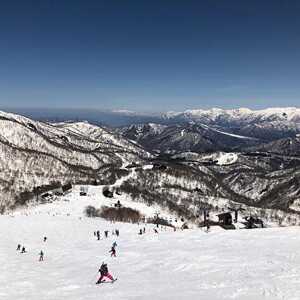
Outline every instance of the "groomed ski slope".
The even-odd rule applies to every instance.
[[[208,300],[231,299],[255,300],[260,299],[300,299],[300,231],[299,227],[227,231],[215,228],[209,233],[196,229],[181,231],[163,230],[154,235],[152,225],[146,225],[147,233],[141,237],[137,234],[140,226],[122,223],[112,224],[101,219],[91,219],[80,215],[80,208],[95,202],[89,196],[68,201],[58,202],[20,211],[12,215],[0,216],[0,262],[1,266],[0,279],[0,300],[46,300],[151,299],[199,299]],[[119,280],[113,284],[95,285],[98,268],[103,261],[107,262],[110,272]],[[93,234],[95,230],[117,229],[121,230],[119,239],[110,235],[108,239],[96,240]],[[118,243],[117,258],[110,258],[108,252],[115,239]],[[28,252],[24,255],[16,251],[17,243],[25,245]],[[45,254],[45,262],[38,262],[38,254],[42,249]],[[48,236],[48,242],[43,242],[43,236]]]

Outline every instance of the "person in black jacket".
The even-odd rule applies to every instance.
[[[115,281],[115,280],[111,274],[109,273],[108,269],[107,264],[103,263],[102,264],[99,270],[100,274],[100,276],[97,282],[96,283],[96,284],[100,284],[104,278],[109,278],[112,282]]]
[[[39,254],[39,261],[43,261],[44,259],[44,254],[42,250]]]

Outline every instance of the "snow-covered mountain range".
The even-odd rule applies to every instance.
[[[227,205],[241,205],[253,209],[259,216],[266,214],[266,209],[270,210],[268,216],[279,218],[291,216],[290,223],[294,224],[297,220],[300,209],[300,160],[298,156],[298,135],[284,139],[268,141],[256,137],[229,132],[228,129],[209,124],[190,122],[170,125],[150,123],[119,128],[115,130],[90,124],[86,122],[71,122],[49,123],[34,120],[14,114],[0,112],[0,151],[1,209],[13,208],[26,203],[57,184],[83,184],[104,185],[116,192],[116,181],[123,179],[117,187],[118,193],[124,193],[135,201],[165,207],[174,212],[192,220],[196,218],[200,207],[208,206],[212,209],[225,209]]]
[[[191,123],[183,124],[165,125],[149,123],[149,124],[132,125],[127,127],[123,127],[118,130],[118,132],[128,139],[138,142],[140,144],[150,151],[173,153],[176,152],[184,152],[191,151],[200,153],[210,151],[236,150],[260,144],[263,142],[256,138],[230,133],[204,124],[200,124]]]
[[[296,134],[300,132],[300,109],[295,107],[290,107],[286,108],[272,108],[261,110],[252,110],[245,108],[227,110],[215,108],[208,110],[189,110],[177,113],[171,112],[163,115],[163,119],[169,122],[181,123],[192,122],[198,124],[200,123],[221,128],[225,131],[241,135],[258,138],[262,140],[269,141],[276,139],[295,136]]]
[[[300,109],[296,108],[273,108],[255,111],[246,108],[227,110],[214,108],[209,110],[189,110],[177,113],[172,112],[162,115],[161,121],[157,123],[131,124],[132,125],[122,127],[118,130],[123,136],[139,143],[145,147],[150,151],[157,150],[161,152],[173,152],[190,151],[201,152],[227,150],[235,151],[272,142],[281,139],[295,139],[300,132]]]
[[[169,112],[163,115],[164,118],[169,119],[181,118],[190,121],[195,121],[205,123],[212,123],[220,121],[227,122],[249,123],[254,122],[256,123],[270,121],[287,121],[291,122],[300,123],[300,108],[292,107],[288,107],[284,108],[271,108],[259,110],[253,110],[246,108],[241,108],[229,110],[224,109],[214,108],[207,110],[199,109],[191,110],[187,110],[183,112]]]

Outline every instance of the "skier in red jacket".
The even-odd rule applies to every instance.
[[[111,257],[116,257],[116,251],[114,245],[109,252],[110,254],[111,252]]]

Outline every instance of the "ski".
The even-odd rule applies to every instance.
[[[116,279],[109,281],[102,281],[98,283],[95,284],[98,285],[105,283],[108,284],[110,284],[108,283],[113,284],[116,280],[117,282],[117,277]]]

